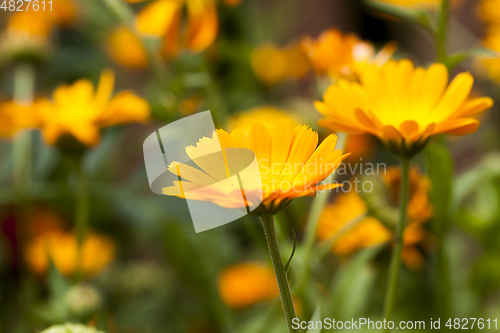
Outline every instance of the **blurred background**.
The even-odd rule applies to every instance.
[[[76,321],[109,333],[204,332],[286,332],[286,327],[261,224],[251,215],[219,228],[196,234],[183,199],[155,195],[148,187],[141,146],[148,135],[165,124],[200,111],[211,110],[218,129],[249,128],[252,121],[273,122],[285,115],[318,131],[323,139],[328,133],[316,125],[320,116],[313,104],[336,78],[322,74],[304,51],[303,42],[333,28],[345,34],[353,33],[378,51],[388,45],[398,45],[393,58],[409,58],[422,67],[436,61],[436,41],[419,18],[436,19],[440,1],[384,1],[384,6],[352,0],[320,1],[195,0],[175,1],[175,14],[170,15],[165,1],[77,0],[52,0],[45,10],[10,11],[10,1],[0,1],[0,129],[0,333],[39,332],[52,325]],[[425,320],[443,318],[497,318],[500,311],[500,173],[499,118],[495,106],[481,118],[481,129],[473,135],[436,142],[416,158],[412,178],[412,196],[420,227],[406,239],[397,310],[397,320]],[[289,274],[299,318],[309,320],[320,306],[322,318],[381,318],[391,247],[388,241],[392,233],[390,217],[397,205],[398,171],[390,167],[397,162],[375,139],[363,136],[348,137],[344,151],[353,153],[344,163],[387,163],[387,173],[373,181],[383,189],[362,195],[332,193],[308,248],[307,224],[313,198],[297,199],[276,218],[284,260],[293,250],[293,228],[299,241]],[[130,91],[147,101],[149,115],[99,126],[100,137],[89,145],[67,137],[50,144],[48,129],[30,114],[32,102],[45,98],[57,100],[54,89],[84,79],[96,86],[104,69],[115,72],[114,92]],[[452,0],[447,49],[451,55],[474,48],[452,72],[471,71],[475,78],[473,95],[499,98],[500,61],[484,47],[500,50],[500,2],[481,0]],[[69,95],[61,110],[72,109],[68,127],[83,124],[87,109]],[[366,221],[365,228],[354,227],[335,236],[343,225],[369,209],[372,221]],[[89,222],[84,241],[74,230],[82,219]],[[439,166],[433,174],[426,173],[431,162]],[[373,202],[384,204],[374,211]]]

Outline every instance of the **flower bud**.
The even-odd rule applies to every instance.
[[[102,296],[99,290],[92,286],[88,284],[81,284],[75,286],[68,290],[66,294],[64,299],[67,309],[69,310],[70,314],[78,318],[88,318],[95,314],[102,306],[103,302]]]

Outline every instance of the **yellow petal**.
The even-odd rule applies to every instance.
[[[165,35],[172,25],[181,8],[182,2],[175,0],[158,0],[150,3],[143,8],[136,17],[136,25],[139,32],[157,37],[161,37]]]
[[[211,45],[217,36],[218,26],[218,19],[215,5],[212,0],[187,0],[188,14],[188,18],[186,34],[187,41],[186,46],[189,50],[197,52],[203,51]]]

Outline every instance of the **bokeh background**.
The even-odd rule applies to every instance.
[[[300,43],[307,36],[314,38],[331,27],[371,42],[377,50],[393,40],[398,45],[394,58],[409,58],[422,67],[436,60],[436,44],[431,34],[408,13],[425,12],[434,21],[440,1],[386,1],[403,5],[403,12],[393,12],[369,3],[351,0],[230,1],[188,0],[181,2],[179,41],[156,36],[153,31],[166,21],[143,13],[143,24],[150,33],[136,36],[125,27],[156,0],[129,3],[118,0],[53,0],[53,14],[40,11],[16,19],[10,10],[0,10],[0,100],[27,103],[50,95],[59,86],[85,78],[96,84],[103,69],[112,69],[116,76],[115,91],[131,90],[150,104],[149,118],[103,128],[98,142],[79,153],[89,227],[82,249],[83,262],[79,273],[76,268],[78,236],[73,232],[81,206],[81,181],[75,172],[67,149],[57,144],[50,145],[39,130],[16,130],[31,115],[16,111],[18,122],[4,103],[0,109],[0,214],[0,333],[38,332],[52,325],[78,321],[109,333],[204,332],[270,333],[287,331],[261,224],[250,215],[222,227],[196,235],[183,199],[154,195],[149,189],[141,149],[145,137],[165,124],[200,111],[211,110],[217,128],[248,128],[253,121],[273,122],[285,114],[297,123],[308,124],[324,138],[328,133],[316,125],[320,115],[313,107],[330,81],[314,71]],[[495,106],[481,117],[481,129],[473,135],[439,141],[415,159],[412,186],[419,229],[405,239],[405,252],[396,313],[399,320],[425,320],[443,318],[497,318],[500,313],[500,178],[499,117]],[[358,136],[348,138],[344,151],[353,153],[344,163],[387,163],[388,173],[374,180],[379,189],[365,195],[332,193],[312,240],[312,253],[308,253],[307,223],[313,198],[297,199],[276,218],[284,260],[293,248],[293,228],[299,242],[289,273],[298,315],[307,321],[321,304],[321,316],[345,320],[360,317],[380,320],[391,249],[390,217],[397,204],[398,171],[390,167],[397,162],[374,138]],[[498,98],[500,60],[482,48],[500,46],[495,24],[500,24],[500,1],[458,0],[452,2],[448,40],[448,53],[477,48],[452,72],[471,71],[475,78],[474,95]],[[348,222],[382,200],[371,220],[331,239]],[[80,111],[75,100],[73,123],[78,128]],[[436,174],[427,174],[429,162],[441,166]],[[177,44],[178,50],[164,50]],[[163,46],[163,56],[155,54]],[[192,36],[182,35],[191,28]]]

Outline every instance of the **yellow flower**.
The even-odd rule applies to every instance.
[[[147,120],[149,116],[149,105],[145,100],[127,91],[121,92],[112,97],[114,82],[114,73],[107,70],[102,73],[98,87],[95,91],[91,81],[84,79],[78,81],[71,85],[63,85],[54,90],[52,102],[45,98],[36,102],[35,107],[41,119],[41,126],[46,142],[52,145],[56,144],[59,138],[67,134],[71,135],[84,145],[96,145],[99,140],[99,128],[114,125]]]
[[[249,262],[232,266],[225,269],[219,277],[218,285],[221,297],[224,303],[230,307],[237,308],[248,306],[264,301],[271,300],[279,296],[279,292],[278,285],[272,268],[263,264]]]
[[[142,43],[137,36],[125,26],[121,26],[114,29],[108,36],[106,44],[106,48],[108,53],[115,61],[124,66],[134,68],[145,68],[148,64],[147,53]]]
[[[79,265],[78,242],[76,237],[73,233],[69,233],[58,230],[44,232],[29,243],[24,252],[25,259],[29,266],[37,273],[42,274],[46,272],[49,266],[49,262],[52,261],[59,271],[63,274],[67,276],[74,274]],[[82,272],[86,277],[94,275],[111,262],[115,255],[115,248],[113,242],[107,238],[90,232],[85,239],[81,251],[81,266]]]
[[[305,75],[310,70],[310,64],[308,59],[304,52],[300,49],[299,45],[295,43],[292,43],[282,48],[269,44],[263,45],[253,50],[250,59],[252,68],[257,77],[263,82],[269,84],[274,84],[281,81],[289,79],[297,79]]]
[[[39,120],[37,116],[34,112],[32,106],[22,105],[12,101],[0,103],[0,137],[11,137],[20,131],[27,129],[33,129],[39,127]]]
[[[344,34],[336,29],[330,29],[325,31],[315,40],[308,36],[302,40],[302,47],[308,56],[317,74],[322,75],[327,75],[334,79],[345,78],[356,79],[362,70],[369,64],[381,65],[388,61],[395,51],[395,45],[392,43],[387,44],[381,51],[375,54],[375,49],[372,43],[367,41],[363,41],[353,34]]]
[[[318,239],[325,240],[335,236],[347,224],[359,217],[368,214],[363,220],[346,232],[339,235],[332,246],[332,253],[340,255],[347,255],[363,248],[381,244],[393,239],[394,231],[387,227],[377,218],[369,214],[368,207],[362,196],[354,190],[340,194],[335,202],[326,206],[320,217],[316,231]],[[430,186],[430,180],[419,172],[417,168],[413,167],[410,170],[410,197],[407,210],[408,222],[403,235],[404,246],[402,255],[402,259],[406,266],[415,270],[422,268],[425,260],[418,247],[425,244],[431,237],[430,233],[422,226],[433,217],[433,209],[428,197]],[[391,167],[383,176],[385,191],[389,193],[391,205],[396,208],[398,203],[401,173],[399,168]],[[381,209],[390,209],[386,207]]]
[[[290,118],[294,126],[298,124],[298,119],[288,111],[271,106],[264,106],[262,107],[256,107],[251,109],[244,112],[239,113],[231,117],[228,122],[228,128],[232,130],[233,129],[238,128],[242,129],[248,133],[254,123],[258,122],[262,123],[265,127],[270,128],[274,126],[281,118],[286,117]]]
[[[349,191],[338,196],[335,203],[327,205],[321,215],[318,224],[316,232],[317,236],[320,240],[325,240],[335,235],[347,223],[367,213],[367,206],[359,194],[354,191]],[[389,241],[392,236],[391,232],[377,219],[371,216],[367,216],[353,228],[338,238],[333,244],[332,249],[333,253],[342,255],[349,254],[363,248],[380,244]]]
[[[460,73],[448,86],[448,72],[444,64],[434,64],[427,69],[414,67],[413,63],[408,60],[400,61],[390,61],[381,67],[375,66],[367,67],[361,76],[361,84],[342,80],[328,88],[323,97],[324,102],[315,102],[316,109],[326,117],[319,121],[321,126],[354,134],[371,134],[381,139],[391,152],[401,155],[411,156],[421,150],[430,136],[437,134],[463,135],[475,132],[479,126],[479,121],[473,117],[492,106],[493,100],[487,97],[467,99],[473,85],[473,77],[468,73]]]
[[[203,138],[194,146],[187,147],[186,152],[190,159],[196,162],[202,171],[189,166],[175,162],[170,165],[169,171],[178,176],[184,178],[182,181],[175,181],[173,186],[162,188],[163,194],[186,198],[185,190],[189,191],[189,199],[212,202],[222,207],[231,208],[256,207],[262,198],[262,204],[251,213],[256,214],[274,214],[281,210],[294,198],[311,195],[317,191],[330,189],[338,186],[338,184],[319,184],[335,170],[345,157],[340,150],[335,150],[337,138],[334,134],[329,136],[317,147],[319,135],[305,125],[293,127],[290,119],[282,118],[271,128],[259,123],[254,123],[249,132],[235,128],[230,134],[223,130],[217,130],[211,138]],[[255,174],[242,179],[246,197],[245,202],[241,203],[241,190],[237,180],[230,184],[226,182],[234,177],[227,179],[225,156],[225,148],[244,148],[253,151],[256,157],[253,168],[259,168],[260,178],[255,179]],[[213,156],[219,148],[223,148],[221,153],[209,161],[195,157],[206,156]],[[212,184],[211,188],[206,187],[208,183]]]
[[[136,27],[138,32],[146,36],[154,37],[163,39],[162,54],[170,59],[175,56],[181,47],[194,52],[201,52],[210,46],[214,41],[217,35],[218,27],[218,17],[214,0],[157,0],[145,6],[138,14],[136,18]],[[182,19],[182,14],[185,5],[187,13],[187,19],[185,27],[181,33]]]

